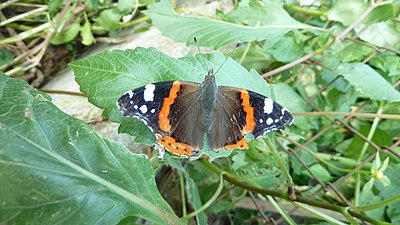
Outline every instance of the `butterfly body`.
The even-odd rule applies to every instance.
[[[254,92],[243,89],[222,86],[218,87],[212,70],[210,70],[201,84],[182,81],[167,81],[149,84],[127,92],[122,95],[117,102],[117,106],[125,116],[139,118],[155,133],[157,140],[156,145],[176,155],[190,157],[197,157],[200,149],[207,147],[215,151],[222,149],[248,149],[248,143],[244,136],[248,133],[252,133],[256,138],[272,130],[285,130],[285,124],[290,124],[294,121],[288,110],[269,98]]]

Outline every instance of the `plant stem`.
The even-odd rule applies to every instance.
[[[320,211],[315,208],[305,204],[295,202],[294,204],[299,207],[302,208],[307,211],[311,213],[317,217],[322,220],[324,220],[330,224],[339,225],[345,225],[345,223],[341,222],[338,220]],[[348,220],[354,220],[351,216]]]
[[[345,157],[335,155],[324,153],[319,153],[318,151],[317,156],[320,157],[322,159],[329,161],[333,161],[353,168],[359,165],[360,164],[357,160]],[[369,171],[371,169],[372,163],[369,162],[362,167],[362,169]]]
[[[25,13],[20,14],[4,21],[0,22],[0,27],[12,22],[19,20],[23,18],[27,18],[31,16],[47,10],[49,8],[46,6],[39,8],[29,11]]]
[[[91,28],[92,31],[107,31],[115,29],[127,27],[135,25],[148,20],[151,19],[147,16],[143,16],[135,20],[129,21],[128,22],[119,24],[114,26],[110,28],[104,28],[106,27],[92,25]]]
[[[396,114],[379,114],[371,113],[353,112],[292,112],[292,115],[297,116],[316,116],[329,115],[346,116],[361,117],[376,118],[387,119],[400,120],[400,115]]]
[[[392,203],[400,200],[400,194],[387,199],[383,200],[379,202],[367,205],[355,207],[352,210],[356,212],[361,212],[371,210],[382,207],[386,206]]]
[[[289,187],[293,187],[294,185],[292,178],[289,173],[289,172],[286,167],[286,166],[281,157],[278,153],[275,147],[276,146],[273,146],[271,142],[268,138],[264,138],[264,141],[267,145],[271,152],[278,164],[278,165],[282,171],[283,175],[285,176],[286,180],[288,183]]]
[[[274,198],[268,195],[267,198],[270,202],[272,205],[285,220],[288,224],[292,225],[296,225],[296,222],[291,218],[289,214],[282,209],[277,203]]]
[[[358,173],[356,173],[355,176],[355,181],[354,200],[354,206],[358,206],[359,204],[359,198],[361,187],[361,175]],[[376,117],[373,122],[367,138],[368,141],[371,141],[373,136],[374,136],[376,129],[380,120],[380,118],[378,117]],[[361,162],[364,157],[366,151],[369,145],[367,142],[365,142],[358,158],[357,162],[361,163]],[[381,102],[377,112],[378,115],[382,113],[383,111],[384,102]]]
[[[6,38],[2,40],[0,40],[0,45],[2,44],[6,44],[13,43],[19,41],[20,41],[31,36],[36,33],[40,32],[49,28],[50,27],[50,23],[48,22],[39,26],[27,31],[20,33],[19,34],[12,37]]]
[[[323,163],[330,167],[331,167],[336,170],[344,172],[360,173],[364,174],[368,174],[371,172],[367,171],[355,170],[342,168],[338,167],[335,165],[329,162],[322,157],[320,157],[320,155],[316,153],[307,147],[301,144],[286,137],[282,135],[277,135],[280,137],[294,144],[300,148],[306,151]],[[329,158],[328,160],[330,160]]]
[[[288,200],[290,200],[288,194],[273,190],[256,187],[239,181],[233,178],[229,175],[221,170],[217,167],[209,162],[208,160],[204,159],[199,159],[199,161],[205,165],[216,174],[220,176],[222,175],[224,179],[234,185],[243,189],[264,195],[268,195]],[[331,204],[319,201],[312,200],[299,196],[297,196],[296,202],[299,202],[318,207],[334,211],[341,213],[344,207]],[[373,224],[381,224],[380,222],[372,218],[360,213],[356,212],[352,210],[348,210],[349,214],[364,221],[369,222]]]
[[[287,9],[288,9],[299,12],[310,15],[317,16],[321,16],[325,15],[325,12],[317,10],[312,10],[303,8],[295,5],[285,4],[284,3],[284,8]]]
[[[185,216],[182,217],[182,220],[186,220],[194,216],[195,216],[209,207],[218,197],[222,190],[224,185],[223,184],[224,179],[223,177],[225,173],[223,172],[222,172],[218,175],[220,175],[220,182],[218,187],[213,196],[203,205],[195,211],[194,211],[190,213]]]
[[[184,179],[182,175],[182,172],[178,170],[179,177],[180,181],[181,197],[182,205],[182,215],[185,216],[187,215],[186,202],[185,190]]]

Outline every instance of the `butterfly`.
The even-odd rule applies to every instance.
[[[201,84],[187,81],[167,81],[152,83],[126,92],[116,101],[117,106],[124,116],[138,118],[146,124],[156,136],[156,146],[173,154],[186,157],[197,157],[200,150],[205,147],[215,151],[222,149],[248,149],[248,143],[244,135],[251,133],[255,138],[259,137],[272,130],[284,130],[286,125],[292,125],[293,117],[287,109],[271,99],[258,93],[244,89],[217,85],[214,72],[211,68]]]

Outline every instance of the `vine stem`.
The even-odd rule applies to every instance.
[[[243,189],[264,195],[274,196],[275,197],[291,201],[287,193],[283,193],[278,191],[256,187],[239,181],[233,178],[228,174],[226,172],[222,171],[216,166],[211,163],[205,159],[199,159],[199,161],[206,166],[212,171],[219,176],[223,176],[223,179],[234,185]],[[377,225],[382,223],[372,218],[361,213],[356,212],[350,209],[349,210],[345,207],[319,201],[312,200],[299,196],[298,195],[294,202],[299,202],[318,207],[326,209],[337,212],[342,214],[343,210],[346,210],[350,215],[352,216],[371,223]]]

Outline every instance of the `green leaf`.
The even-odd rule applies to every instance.
[[[360,17],[367,9],[370,5],[370,3],[366,1],[362,0],[354,0],[350,1],[346,0],[338,0],[336,3],[327,14],[329,20],[334,20],[343,23],[343,25],[348,26]],[[393,5],[384,5],[376,8],[365,18],[363,19],[362,24],[370,24],[387,20],[394,17],[394,9]]]
[[[237,170],[244,166],[248,165],[248,164],[245,159],[246,157],[246,153],[243,151],[238,151],[232,158],[233,163],[232,164],[232,169],[236,171]]]
[[[102,11],[99,16],[95,19],[94,20],[101,26],[108,29],[112,29],[115,26],[119,24],[122,17],[122,15],[115,9],[108,9],[103,11]]]
[[[376,67],[387,73],[388,73],[389,76],[396,76],[400,75],[400,57],[394,54],[388,53],[384,54],[380,54],[376,56],[369,61],[369,64],[374,67]]]
[[[336,71],[336,74],[343,75],[346,80],[350,82],[360,94],[362,97],[366,97],[375,100],[385,101],[392,102],[396,102],[400,101],[400,92],[393,88],[391,84],[388,82],[379,74],[369,66],[361,63],[347,63],[339,66]]]
[[[171,38],[176,41],[188,44],[193,44],[193,36],[196,36],[200,46],[218,48],[231,43],[238,42],[244,42],[258,40],[276,41],[286,33],[293,29],[301,29],[310,28],[310,26],[298,22],[293,19],[283,10],[274,4],[270,3],[266,4],[261,12],[256,11],[255,14],[260,13],[257,18],[262,18],[265,23],[259,26],[246,26],[199,16],[185,16],[177,14],[173,9],[171,0],[163,0],[149,10],[143,12],[151,18],[154,25],[162,31],[163,35]],[[275,20],[272,18],[280,18]]]
[[[13,57],[13,53],[8,50],[9,49],[4,48],[0,48],[0,67],[7,64],[11,61]]]
[[[129,14],[132,10],[134,6],[134,4],[138,4],[138,0],[118,0],[118,7],[119,11],[125,14]]]
[[[2,145],[0,149],[0,194],[1,198],[0,211],[0,220],[10,224],[116,224],[121,220],[127,217],[137,217],[152,221],[159,224],[178,224],[182,223],[158,192],[154,178],[154,173],[146,156],[133,154],[121,145],[102,138],[83,122],[68,115],[61,111],[50,102],[50,97],[32,88],[27,83],[0,74],[0,141]]]
[[[364,25],[360,25],[355,28],[356,33],[359,35],[359,38],[365,41],[380,47],[387,47],[391,44],[392,44],[400,38],[400,31],[397,27],[396,23],[392,21],[387,21],[366,26]]]
[[[292,112],[306,112],[307,110],[307,105],[305,101],[297,94],[293,88],[288,85],[284,83],[274,84],[273,86],[275,93],[276,97],[276,101],[283,105],[287,108]],[[308,130],[313,128],[308,117],[300,116],[294,116],[294,125],[303,130]]]
[[[73,23],[68,29],[54,36],[51,40],[51,44],[56,45],[58,45],[66,43],[71,41],[75,39],[75,37],[79,34],[80,28],[80,27],[79,23]]]
[[[329,182],[332,178],[332,177],[328,170],[319,164],[315,164],[311,166],[310,165],[310,169],[321,181],[325,182]],[[314,178],[307,170],[303,170],[302,173],[308,177],[313,179]]]
[[[343,62],[357,62],[361,61],[366,57],[372,54],[374,51],[373,49],[364,45],[362,45],[355,43],[349,43],[351,44],[347,44],[343,47],[341,43],[341,45],[337,52],[335,53],[339,59]]]
[[[400,224],[400,202],[396,202],[392,204],[391,204],[388,206],[386,211],[387,215],[390,219],[390,222],[393,224]]]
[[[95,39],[92,32],[91,27],[90,21],[88,19],[86,15],[85,16],[85,23],[80,28],[80,34],[82,38],[82,39],[81,43],[87,46],[91,45],[91,44],[95,43],[96,40]]]
[[[259,72],[269,67],[272,63],[276,61],[274,58],[263,49],[258,46],[255,42],[252,42],[247,44],[251,44],[248,51],[241,64],[244,67],[249,70],[254,69]],[[232,55],[232,58],[239,62],[245,52],[246,47],[240,47],[242,48],[237,48]]]
[[[141,48],[137,48],[133,50],[105,52],[71,63],[70,65],[74,72],[81,91],[87,94],[90,102],[104,110],[104,116],[108,116],[111,121],[121,122],[120,130],[127,132],[135,137],[135,141],[140,141],[145,140],[145,144],[152,145],[155,141],[155,136],[139,119],[123,117],[121,113],[117,108],[115,103],[124,92],[151,83],[169,80],[180,80],[201,83],[208,70],[212,68],[215,72],[223,63],[226,58],[220,53],[207,54],[205,55],[199,54],[194,57],[187,57],[176,60],[167,56],[152,48],[148,49]],[[249,72],[239,64],[229,58],[219,71],[216,77],[217,84],[221,86],[228,86],[248,89],[257,92],[266,96],[270,96],[270,92],[269,87],[263,78],[254,71]],[[225,156],[231,152],[223,151],[215,152],[211,150],[205,154],[214,154],[210,158]]]
[[[290,32],[285,35],[281,38],[275,42],[266,42],[265,47],[264,47],[268,53],[272,54],[278,61],[285,62],[285,63],[293,61],[303,56],[304,52],[304,46],[301,42],[300,38],[296,37],[296,34]]]
[[[76,4],[74,4],[70,7],[68,7],[67,11],[63,14],[59,13],[52,19],[54,24],[58,18],[58,17],[62,16],[61,20],[57,28],[57,32],[55,36],[53,36],[51,40],[51,44],[56,45],[58,45],[66,43],[71,41],[75,39],[75,38],[79,33],[80,28],[79,21],[74,21],[72,20],[75,15],[74,15],[73,11],[76,7]],[[68,28],[65,26],[69,25],[69,27]]]
[[[52,17],[56,15],[62,8],[61,8],[64,4],[65,0],[52,0],[48,1],[48,6],[50,14]]]

